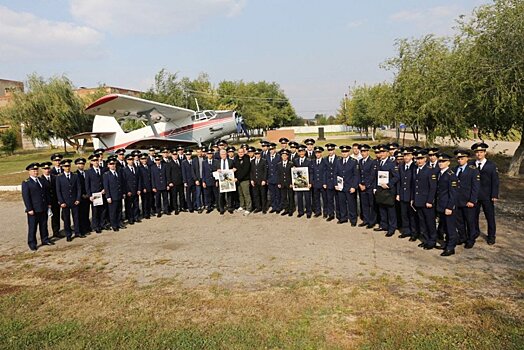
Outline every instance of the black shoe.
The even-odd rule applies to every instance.
[[[388,231],[380,227],[376,227],[378,228],[374,228],[373,231],[379,232],[380,231]]]
[[[290,217],[292,217],[294,213],[295,212],[289,212],[288,215]]]
[[[358,227],[361,227],[368,226],[368,224],[364,222],[363,222],[359,224],[358,223]]]
[[[315,214],[314,215],[315,219],[316,218],[321,216],[323,214],[317,213]]]
[[[352,222],[351,225],[352,227],[356,227],[357,226],[356,222]]]
[[[323,217],[325,219],[329,216],[326,214],[324,214]]]
[[[279,215],[284,216],[290,214],[286,211],[284,211]]]
[[[330,216],[325,220],[328,222],[332,221],[333,219],[334,221],[334,216]]]
[[[417,237],[415,236],[411,236],[409,240],[411,242],[417,241]]]
[[[262,211],[263,214],[267,214],[267,211],[265,210]]]
[[[419,246],[417,247],[419,247],[423,248],[425,245],[425,243],[421,243],[417,245]]]
[[[299,218],[305,215],[302,213],[301,215],[300,213],[296,216]]]
[[[424,250],[431,250],[435,248],[437,246],[433,245],[429,245],[425,244],[423,247]]]
[[[68,242],[70,242],[74,239],[71,237],[67,237],[66,240]]]
[[[384,236],[387,237],[392,237],[394,234],[394,232],[389,232]]]
[[[262,211],[262,210],[257,208],[257,209],[254,210],[253,213],[258,213]]]
[[[42,243],[42,245],[50,246],[55,245],[55,243],[51,241],[47,241],[47,242]]]
[[[441,253],[440,256],[450,256],[455,254],[455,250],[453,249],[451,250],[443,250],[445,251]]]
[[[129,221],[128,224],[130,225],[134,225],[134,222],[133,221]]]
[[[313,216],[310,214],[308,214],[306,215],[307,219],[309,219]],[[320,215],[319,214],[319,216],[320,216]]]
[[[435,248],[435,249],[442,250],[446,250],[446,246],[444,245],[437,245],[436,243]]]
[[[398,236],[398,238],[402,238],[400,239],[411,237],[411,235],[406,234],[402,234]]]
[[[487,237],[487,244],[489,245],[493,245],[497,242],[496,241],[495,237]]]
[[[367,228],[365,229],[373,229],[375,225],[369,225],[365,227]]]
[[[272,209],[268,212],[271,213],[273,213],[278,212],[274,209]]]
[[[75,238],[85,238],[87,237],[83,234],[78,234],[80,235],[75,235]]]
[[[157,219],[158,218],[162,217],[162,213],[158,213],[157,215]]]
[[[97,234],[101,234],[103,232],[101,230],[97,230],[95,231]]]
[[[141,223],[143,221],[139,219],[135,221],[137,223]]]
[[[234,211],[235,210],[231,209],[227,211],[231,214],[235,213],[234,212]]]
[[[469,249],[473,248],[475,243],[473,242],[466,242],[464,247],[465,249]]]
[[[204,210],[205,209],[201,208],[198,210],[198,214],[202,214]]]
[[[280,214],[282,210],[278,210],[274,212],[277,214]]]
[[[36,252],[37,251],[37,247],[30,247],[30,249],[32,252]]]
[[[169,216],[173,214],[170,212],[166,212],[168,213],[164,213]]]
[[[343,224],[349,222],[346,220],[339,220],[338,219],[337,224]]]
[[[225,211],[220,211],[220,215],[224,215],[225,213]]]

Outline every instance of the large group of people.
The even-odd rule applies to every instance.
[[[391,238],[398,229],[401,238],[420,242],[419,247],[428,250],[440,247],[442,256],[455,255],[455,246],[463,244],[466,249],[472,248],[480,234],[479,217],[482,209],[487,221],[487,243],[493,245],[496,239],[495,204],[498,198],[499,179],[496,164],[486,159],[488,145],[482,142],[473,144],[470,150],[457,149],[453,156],[440,152],[438,148],[402,147],[395,143],[381,144],[371,147],[367,144],[337,145],[329,143],[323,147],[315,144],[315,139],[306,139],[303,144],[281,137],[278,144],[262,140],[258,149],[243,143],[238,149],[221,140],[209,147],[200,147],[193,150],[180,146],[173,149],[151,147],[148,153],[119,149],[104,160],[105,149],[97,149],[88,158],[66,159],[60,154],[53,154],[49,162],[29,164],[26,169],[30,176],[22,182],[22,193],[28,220],[28,246],[33,251],[37,250],[36,232],[40,233],[42,245],[54,245],[55,237],[62,238],[64,232],[67,242],[106,230],[119,231],[129,225],[164,215],[177,215],[181,212],[208,214],[216,210],[221,214],[263,215],[267,214],[322,219],[383,232]],[[217,174],[233,170],[236,191],[221,192]],[[306,168],[307,187],[295,191],[292,167]],[[49,237],[48,222],[50,220],[53,237]],[[458,164],[451,168],[453,158]],[[71,169],[74,162],[77,171]]]

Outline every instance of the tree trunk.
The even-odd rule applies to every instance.
[[[376,127],[372,127],[372,132],[371,134],[372,138],[373,143],[375,140]]]
[[[523,129],[520,142],[520,143],[515,152],[511,160],[507,174],[509,176],[514,177],[519,175],[520,170],[522,163],[524,160],[524,127]]]

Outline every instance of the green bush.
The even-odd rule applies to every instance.
[[[8,154],[13,154],[16,148],[17,142],[17,137],[16,132],[12,129],[8,129],[8,130],[0,135],[0,140],[2,144],[2,150]]]

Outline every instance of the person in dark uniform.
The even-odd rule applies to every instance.
[[[416,233],[410,238],[410,241],[415,241],[422,235],[423,242],[418,246],[427,249],[431,249],[435,248],[437,239],[435,212],[435,199],[437,187],[437,175],[436,171],[427,165],[427,153],[423,149],[413,154],[416,160],[417,166],[414,173],[414,179],[412,189],[412,205],[415,209],[417,214],[419,226]]]
[[[270,143],[268,141],[262,140],[261,142],[260,140],[261,148],[261,152],[262,150],[261,157],[267,161],[269,157],[270,151],[269,152],[269,147]]]
[[[206,215],[212,212],[218,200],[218,188],[216,185],[216,181],[213,175],[214,170],[215,171],[213,163],[214,161],[214,152],[212,149],[208,149],[206,152],[207,159],[202,163],[202,185],[204,196],[204,204],[206,208]]]
[[[98,158],[99,167],[102,169],[107,170],[106,168],[107,168],[105,163],[106,163],[103,158],[105,151],[105,149],[103,148],[99,148],[95,150],[94,150],[93,154],[97,156]]]
[[[166,167],[166,173],[168,181],[170,194],[169,197],[169,202],[170,210],[174,212],[176,216],[184,209],[185,205],[184,183],[183,179],[182,170],[182,164],[183,158],[180,158],[178,152],[172,152],[172,161],[164,164]]]
[[[155,163],[154,159],[157,152],[156,148],[155,147],[151,147],[148,149],[147,164],[150,167],[154,165]]]
[[[311,187],[312,172],[310,159],[306,157],[306,146],[302,145],[298,148],[299,157],[294,159],[293,164],[296,167],[303,167],[307,169],[309,176],[309,190],[305,191],[296,191],[298,215],[299,218],[306,214],[307,218],[311,218],[312,214]]]
[[[219,160],[220,158],[220,154],[221,150],[226,150],[226,148],[228,144],[227,142],[223,140],[219,140],[217,143],[218,148],[215,152],[214,155],[214,159]]]
[[[203,196],[202,180],[203,174],[203,164],[205,160],[205,155],[208,149],[204,146],[196,149],[196,157],[192,160],[193,170],[197,180],[195,183],[195,210],[198,210],[199,215],[204,211]]]
[[[269,147],[270,153],[267,159],[268,167],[268,187],[270,200],[271,204],[271,208],[270,213],[280,213],[282,208],[281,203],[281,191],[278,186],[278,175],[276,170],[277,166],[281,159],[279,154],[276,151],[276,143],[270,143]]]
[[[149,157],[147,153],[142,153],[140,157],[140,161],[141,163],[138,169],[140,180],[141,187],[140,190],[140,197],[141,201],[142,215],[144,219],[151,219],[153,197],[151,175],[151,170],[149,164]]]
[[[370,229],[374,227],[376,223],[376,216],[374,196],[373,190],[376,188],[376,178],[378,165],[376,160],[373,159],[369,156],[370,146],[366,144],[362,144],[359,146],[362,157],[359,161],[360,168],[359,166],[360,175],[359,188],[362,207],[362,218],[363,222],[358,226]]]
[[[255,159],[251,160],[250,175],[250,183],[252,188],[254,209],[254,213],[263,212],[263,214],[267,214],[267,171],[268,173],[267,163],[266,159],[262,158],[262,149],[255,149]]]
[[[280,192],[281,204],[281,208],[283,209],[282,216],[289,215],[287,216],[292,216],[295,209],[296,208],[292,205],[291,198],[293,195],[291,172],[293,165],[288,159],[290,154],[289,150],[285,149],[280,151],[281,161],[277,163],[275,171],[277,176],[277,185]]]
[[[85,183],[86,193],[91,203],[91,210],[92,214],[91,225],[92,229],[99,235],[104,227],[104,223],[107,207],[107,202],[103,185],[103,169],[99,165],[99,159],[97,155],[93,154],[88,157],[92,167],[85,172]],[[93,193],[98,193],[102,192],[103,204],[96,206],[92,203],[94,200]]]
[[[122,200],[124,196],[124,192],[122,180],[122,174],[117,171],[117,165],[118,161],[114,158],[110,158],[107,160],[108,170],[102,174],[103,180],[103,185],[105,194],[108,204],[108,211],[110,220],[110,224],[113,231],[118,232],[120,228],[122,209]]]
[[[68,242],[72,241],[73,237],[71,229],[71,216],[73,217],[74,233],[75,237],[85,238],[85,235],[80,232],[79,211],[79,206],[81,199],[81,190],[80,181],[78,175],[71,173],[70,169],[72,160],[68,159],[64,159],[60,162],[63,172],[57,178],[56,182],[57,186],[57,197],[62,210],[62,219],[64,223],[64,228]]]
[[[196,186],[200,184],[197,175],[196,175],[192,157],[192,152],[189,148],[185,152],[185,158],[182,162],[182,174],[185,192],[185,197],[189,212],[193,213],[196,208]]]
[[[307,159],[314,160],[315,158],[315,154],[314,150],[315,140],[311,138],[309,138],[304,140],[304,144],[306,145],[306,153],[305,155]]]
[[[56,191],[56,175],[51,174],[52,170],[51,168],[52,164],[51,162],[45,162],[40,165],[42,170],[42,174],[39,179],[45,184],[48,191],[49,200],[51,207],[51,226],[53,234],[53,238],[60,238],[60,206],[58,202]]]
[[[326,200],[324,211],[327,215],[327,221],[332,221],[335,217],[335,212],[337,219],[340,219],[340,207],[339,203],[338,192],[336,189],[337,184],[336,171],[336,166],[338,162],[338,157],[335,153],[336,145],[332,143],[325,144],[328,154],[324,159],[326,168],[325,170]]]
[[[157,212],[157,217],[161,217],[162,213],[167,215],[171,215],[169,208],[168,193],[169,185],[167,175],[167,168],[166,164],[162,162],[162,156],[158,155],[155,158],[155,165],[150,168],[151,172],[152,190],[155,195],[155,199]]]
[[[139,216],[140,214],[139,203],[139,199],[141,192],[142,185],[139,172],[137,167],[135,167],[135,157],[132,153],[126,156],[127,166],[122,169],[122,181],[126,216],[129,224],[132,225],[136,222],[140,222]]]
[[[457,244],[465,244],[465,249],[472,249],[478,236],[476,229],[475,217],[476,211],[475,207],[477,203],[480,186],[480,175],[478,169],[474,166],[468,163],[470,152],[463,150],[454,151],[458,164],[453,170],[458,180],[457,195],[456,201],[457,207],[456,224],[457,228],[458,240]]]
[[[482,209],[486,218],[488,227],[487,238],[487,243],[491,245],[495,244],[496,240],[495,204],[498,200],[499,194],[499,178],[498,171],[496,164],[486,158],[486,152],[489,146],[485,143],[481,142],[471,146],[471,148],[475,153],[476,158],[472,165],[476,166],[480,174],[480,187],[478,197],[478,203],[476,207],[476,231],[479,235],[480,231],[479,222],[481,209]]]
[[[401,226],[401,234],[398,238],[405,238],[413,236],[417,230],[416,213],[411,204],[412,198],[412,191],[414,175],[416,165],[413,159],[413,152],[412,148],[408,147],[403,150],[403,163],[399,165],[399,173],[400,179],[397,185],[397,191],[396,200],[399,204],[400,208]]]
[[[389,153],[388,156],[388,160],[392,161],[390,162],[395,162],[396,160],[395,152],[399,149],[399,144],[395,142],[391,143],[389,143],[385,145]]]
[[[439,148],[433,147],[432,147],[428,149],[428,153],[427,151],[429,161],[428,162],[428,166],[429,168],[438,170],[439,169],[438,162],[438,155],[440,151]]]
[[[288,149],[288,147],[289,139],[285,137],[281,137],[279,140],[279,142],[281,146],[281,150],[284,149]]]
[[[456,217],[456,200],[457,196],[456,191],[458,182],[455,173],[449,168],[451,157],[448,155],[443,153],[439,153],[438,158],[438,162],[440,170],[438,174],[437,195],[437,212],[439,216],[439,226],[441,226],[441,230],[445,235],[445,243],[443,247],[444,251],[439,255],[444,256],[454,255],[457,242]]]
[[[62,161],[63,157],[64,156],[58,153],[53,153],[55,154],[51,155],[50,159],[53,163],[53,167],[51,171],[51,174],[55,176],[56,176],[62,173],[63,171],[61,166],[60,163]]]
[[[317,146],[314,148],[316,159],[312,161],[311,168],[312,177],[311,181],[312,187],[312,209],[314,213],[314,217],[318,217],[322,216],[322,212],[323,204],[325,209],[326,197],[327,199],[326,188],[327,188],[326,181],[326,166],[325,161],[322,157],[323,151],[324,153],[324,148],[320,146]],[[325,219],[327,216],[326,212],[324,212]]]
[[[125,168],[127,164],[125,158],[125,149],[121,148],[115,151],[115,153],[117,157],[116,167],[117,171],[119,171],[124,168]]]
[[[225,170],[231,170],[235,171],[233,164],[233,160],[229,158],[225,149],[221,149],[219,153],[220,159],[215,159],[213,165],[213,169],[218,172]],[[224,214],[226,210],[231,214],[235,211],[232,205],[232,197],[231,193],[219,193],[218,198],[218,208],[221,215],[225,215]],[[219,184],[217,179],[215,186],[219,189]]]
[[[377,148],[377,156],[379,157],[377,171],[377,181],[379,181],[379,177],[378,175],[380,171],[388,173],[388,184],[377,185],[376,193],[379,187],[384,191],[389,191],[391,195],[396,196],[396,184],[399,180],[398,167],[395,163],[389,156],[388,149],[383,145]],[[381,221],[378,227],[373,230],[376,231],[386,231],[386,237],[392,237],[397,227],[397,220],[395,208],[394,206],[383,205],[379,205]]]
[[[78,207],[78,211],[80,230],[80,234],[86,235],[91,232],[90,213],[90,202],[89,197],[86,190],[86,175],[85,170],[86,158],[77,158],[74,162],[77,168],[76,175],[78,175],[81,194],[81,198],[80,203]]]
[[[337,163],[335,172],[337,177],[341,177],[343,179],[342,188],[337,187],[340,207],[340,219],[336,222],[339,224],[350,222],[352,226],[356,226],[357,220],[357,210],[355,197],[359,179],[359,169],[358,162],[350,156],[351,146],[342,145],[338,147],[341,150],[342,156]]]
[[[298,156],[298,149],[299,145],[298,142],[294,141],[290,141],[288,144],[290,152],[289,159],[289,161],[293,162],[295,158],[299,157]]]
[[[36,232],[39,231],[42,245],[55,245],[49,238],[47,223],[48,219],[48,211],[50,208],[50,200],[49,191],[43,183],[38,177],[39,167],[39,163],[31,163],[26,167],[29,177],[21,183],[22,196],[25,207],[25,211],[27,215],[28,225],[28,245],[31,251],[37,251],[37,245]]]

